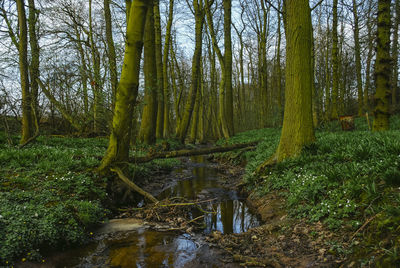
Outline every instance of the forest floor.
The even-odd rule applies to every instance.
[[[326,124],[318,129],[316,143],[306,148],[300,157],[269,167],[261,173],[255,173],[256,168],[272,155],[278,143],[280,131],[276,129],[265,129],[243,132],[228,140],[219,140],[218,145],[260,141],[255,150],[229,152],[216,155],[215,160],[219,162],[228,184],[240,188],[249,195],[248,201],[262,218],[264,224],[245,233],[224,235],[214,231],[207,239],[208,245],[217,249],[222,260],[222,266],[233,267],[237,264],[249,266],[296,267],[365,267],[372,266],[395,267],[400,264],[400,120],[396,116],[391,123],[392,130],[381,133],[369,132],[364,118],[356,119],[356,131],[342,132],[337,122]],[[119,209],[126,203],[141,201],[116,185],[111,189],[106,185],[107,178],[99,178],[92,171],[97,165],[107,146],[107,140],[100,138],[85,139],[43,136],[22,150],[7,145],[6,137],[0,134],[0,238],[0,265],[9,265],[16,261],[44,261],[42,253],[50,249],[60,250],[81,244],[93,236],[93,227],[120,213]],[[149,191],[165,187],[174,181],[151,181],[147,178],[160,178],[179,165],[181,161],[173,159],[161,159],[144,164],[130,166],[130,174],[149,187]],[[144,155],[149,148],[137,146],[131,153],[136,156]],[[172,150],[180,146],[171,142]],[[232,177],[240,184],[232,183]],[[111,202],[118,199],[120,203]]]

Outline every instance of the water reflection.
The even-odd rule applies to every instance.
[[[191,172],[193,178],[185,180],[178,181],[176,185],[162,192],[158,197],[161,199],[168,197],[183,197],[194,200],[199,199],[203,200],[208,198],[217,199],[212,202],[201,205],[204,211],[212,211],[215,213],[207,213],[204,219],[205,227],[205,234],[215,230],[221,231],[223,233],[235,233],[244,232],[251,228],[259,225],[257,218],[251,213],[245,203],[238,196],[236,192],[225,188],[219,185],[217,178],[218,174],[217,170],[205,164],[204,156],[198,156],[191,159],[195,163]],[[193,212],[193,218],[199,217],[202,213],[197,210]]]
[[[186,263],[190,261],[194,258],[193,252],[197,249],[196,244],[192,241],[188,235],[180,235],[177,237],[175,233],[161,233],[144,229],[137,232],[131,233],[128,237],[118,240],[120,241],[112,240],[109,249],[109,261],[108,265],[112,267],[140,267],[182,267]]]
[[[186,234],[181,235],[174,233],[152,231],[145,228],[141,228],[136,231],[125,233],[119,233],[94,245],[66,254],[62,257],[54,260],[52,267],[135,267],[183,267],[196,257],[197,246],[190,235]],[[249,209],[237,193],[220,185],[218,181],[218,171],[204,161],[204,156],[192,158],[189,170],[191,179],[178,181],[175,186],[164,191],[157,197],[161,199],[168,197],[183,197],[194,200],[210,200],[201,204],[203,210],[211,212],[205,214],[197,209],[192,211],[192,219],[204,215],[204,233],[209,233],[215,230],[225,233],[234,233],[245,232],[250,228],[258,225],[259,223],[256,217],[250,213]],[[189,172],[185,170],[176,170],[175,173]]]

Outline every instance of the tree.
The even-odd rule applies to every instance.
[[[117,90],[116,100],[111,132],[108,148],[104,156],[98,169],[99,173],[105,173],[114,164],[120,165],[128,159],[129,155],[132,115],[136,104],[136,100],[138,93],[140,66],[141,55],[143,46],[143,38],[144,30],[147,14],[150,4],[148,0],[133,0],[127,27],[124,62],[120,80]]]
[[[359,36],[359,18],[357,8],[358,6],[356,0],[352,0],[352,9],[354,20],[353,30],[354,38],[354,43],[356,70],[357,81],[358,103],[358,114],[360,117],[363,113],[364,103],[363,105],[364,98],[363,100],[363,95],[361,67],[361,52]]]
[[[34,124],[32,110],[32,96],[30,90],[29,78],[28,55],[28,33],[25,6],[24,0],[17,0],[18,17],[19,27],[19,64],[21,84],[22,94],[22,134],[20,142],[22,144],[26,143],[30,138],[34,136]]]
[[[338,4],[338,0],[333,0],[333,14],[332,37],[332,66],[333,70],[332,85],[331,105],[332,110],[331,119],[338,119],[338,105],[339,81],[339,63],[338,40],[338,30],[337,32],[338,24],[338,16],[337,12]]]
[[[157,115],[157,99],[158,91],[156,57],[155,29],[154,24],[154,15],[153,4],[151,4],[147,14],[147,16],[144,37],[144,66],[145,86],[144,107],[142,117],[141,126],[139,134],[139,140],[147,144],[151,144],[155,143],[156,139]]]
[[[164,101],[164,122],[163,137],[169,137],[170,133],[170,96],[171,96],[168,84],[168,61],[170,48],[171,38],[171,34],[173,18],[174,4],[174,0],[169,0],[169,8],[168,19],[166,28],[166,32],[164,48],[163,53],[163,74],[164,80],[163,78]]]
[[[392,51],[393,69],[393,73],[391,82],[392,92],[392,111],[396,111],[397,109],[397,105],[398,83],[398,76],[399,72],[398,67],[398,44],[399,38],[398,34],[400,21],[400,0],[396,0],[395,3],[395,15],[396,13],[395,21],[393,27],[393,42]]]
[[[391,0],[378,0],[378,14],[377,19],[378,23],[377,34],[377,50],[375,67],[376,87],[376,91],[374,97],[375,103],[373,129],[375,131],[389,130],[389,118],[390,114],[389,97],[391,92],[390,87],[391,66],[390,45],[390,6]]]
[[[107,47],[107,53],[109,65],[110,78],[111,82],[112,100],[112,106],[114,110],[116,92],[118,84],[118,78],[117,67],[115,47],[113,38],[112,29],[112,19],[110,7],[110,0],[104,0],[104,10],[105,24]]]
[[[202,52],[202,37],[204,21],[204,9],[202,0],[193,0],[193,5],[195,20],[195,48],[192,60],[192,72],[191,85],[188,100],[186,103],[183,116],[177,130],[177,136],[182,143],[185,139],[187,134],[195,104],[197,92],[200,86],[199,82],[201,58]]]
[[[286,96],[282,131],[279,144],[276,152],[272,159],[266,161],[265,164],[276,161],[280,162],[287,158],[293,157],[299,155],[304,146],[311,144],[315,141],[312,112],[312,57],[311,53],[312,39],[311,12],[308,0],[286,0],[284,8],[285,13],[286,49],[286,72],[285,95]]]

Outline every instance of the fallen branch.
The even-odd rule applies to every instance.
[[[182,150],[166,152],[160,152],[141,157],[136,157],[130,158],[130,162],[137,163],[143,163],[151,161],[155,159],[168,158],[174,158],[188,156],[204,155],[206,154],[219,153],[231,151],[236,149],[240,149],[250,147],[252,147],[258,143],[258,141],[254,142],[248,143],[224,146],[220,146],[208,148],[203,148],[191,150]]]
[[[379,213],[376,214],[372,217],[367,220],[357,231],[353,234],[349,240],[349,242],[353,240],[356,235],[361,231],[373,220],[379,215],[381,214]]]
[[[111,168],[110,170],[113,172],[117,173],[118,177],[126,184],[132,189],[143,196],[148,199],[153,203],[157,203],[158,201],[156,198],[149,193],[145,191],[138,186],[134,183],[127,177],[125,176],[120,168]]]

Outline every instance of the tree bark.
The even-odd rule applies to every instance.
[[[154,15],[153,4],[151,4],[147,14],[147,16],[144,37],[144,65],[145,87],[144,105],[141,124],[139,135],[139,140],[147,144],[154,144],[156,140],[157,114],[157,99],[158,91],[156,57],[155,32],[154,23]]]
[[[134,0],[131,7],[131,15],[127,24],[127,29],[124,62],[122,69],[121,78],[117,90],[116,102],[108,148],[104,156],[98,169],[99,173],[106,173],[113,164],[122,165],[129,157],[129,153],[131,133],[131,125],[133,112],[136,104],[136,98],[138,93],[140,66],[141,55],[143,46],[143,35],[146,18],[146,14],[149,7],[149,0]]]
[[[202,36],[204,20],[204,13],[202,3],[202,1],[197,0],[193,0],[193,5],[195,13],[195,48],[193,57],[192,62],[192,79],[190,91],[188,96],[188,100],[185,105],[184,114],[182,119],[177,130],[177,136],[182,143],[185,140],[190,123],[195,103],[197,92],[199,89],[199,83],[200,69],[202,50]]]
[[[389,122],[390,110],[389,97],[391,92],[390,89],[391,63],[390,48],[390,6],[391,0],[378,0],[378,17],[377,40],[377,51],[375,67],[376,87],[376,92],[374,97],[375,101],[373,131],[381,131],[389,129]]]
[[[314,142],[315,138],[312,113],[312,72],[311,63],[312,59],[311,52],[312,39],[311,28],[311,12],[308,0],[288,0],[285,2],[286,26],[286,78],[285,93],[286,97],[284,117],[281,137],[277,151],[273,159],[268,160],[263,164],[267,164],[270,161],[279,161],[299,155],[303,147]]]
[[[332,110],[331,119],[337,120],[339,116],[338,113],[338,106],[339,82],[339,70],[338,35],[338,16],[337,12],[338,0],[333,0],[333,14],[332,37],[332,64],[333,72],[332,83],[331,108]]]
[[[114,111],[116,95],[116,92],[118,84],[118,78],[115,47],[114,43],[112,31],[112,19],[110,7],[110,0],[104,0],[104,9],[106,32],[107,50],[107,54],[109,62],[109,68],[111,84],[112,96],[112,110]]]
[[[30,89],[29,80],[28,53],[28,33],[25,6],[24,0],[17,0],[18,17],[19,31],[19,64],[21,84],[22,94],[22,134],[20,144],[23,144],[27,141],[34,136],[34,127],[32,105],[32,97]]]

